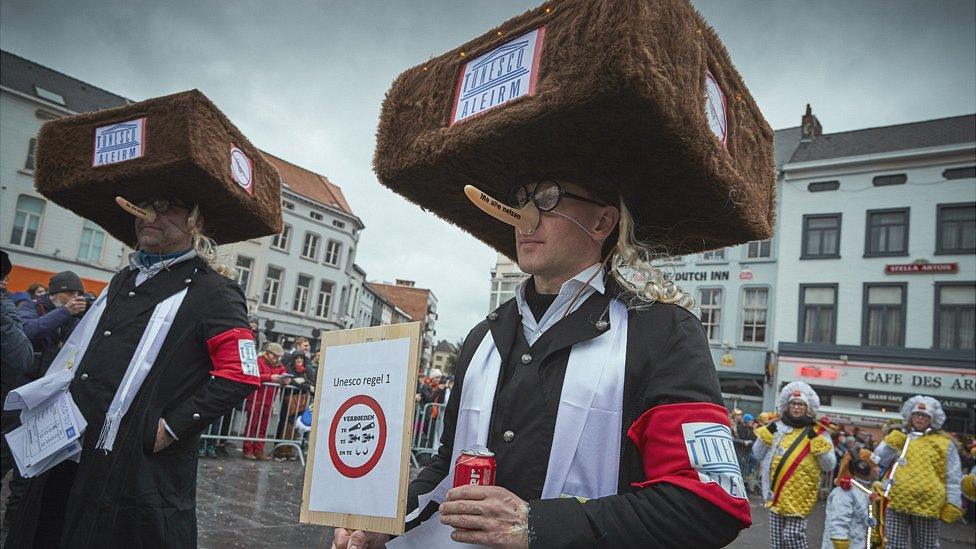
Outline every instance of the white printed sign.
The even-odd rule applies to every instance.
[[[404,439],[404,402],[407,397],[410,338],[385,340],[326,347],[317,400],[316,434],[308,506],[309,511],[356,514],[392,518],[397,517],[399,494],[395,488],[401,469],[400,449]]]
[[[96,128],[94,136],[93,157],[93,167],[108,165],[130,160],[144,156],[146,141],[146,123],[147,119],[144,117],[133,120]]]
[[[242,150],[232,145],[230,149],[230,169],[232,178],[236,183],[250,194],[253,194],[253,165],[251,161]]]
[[[705,85],[706,91],[706,97],[705,112],[709,127],[716,137],[725,145],[727,145],[728,128],[727,121],[727,105],[725,96],[714,77],[710,71],[706,71]]]
[[[540,27],[508,42],[466,63],[459,74],[451,120],[452,125],[458,122],[509,102],[520,97],[534,94],[539,74],[539,63],[546,27]]]

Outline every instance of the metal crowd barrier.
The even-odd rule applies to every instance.
[[[267,453],[281,447],[292,447],[304,466],[308,442],[307,429],[302,425],[296,426],[296,421],[312,403],[313,394],[302,388],[290,385],[282,386],[275,383],[264,383],[261,388],[253,393],[228,413],[214,421],[201,435],[202,439],[220,442],[233,441],[242,443],[245,449]]]
[[[436,453],[440,445],[440,440],[442,432],[446,405],[438,403],[429,403],[423,406],[416,406],[413,425],[413,436],[411,458],[413,465],[419,467],[418,457],[425,454],[431,456]]]

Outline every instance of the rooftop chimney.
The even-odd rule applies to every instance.
[[[802,135],[801,140],[806,141],[822,135],[822,128],[820,123],[816,116],[812,114],[812,110],[810,104],[806,104],[806,111],[802,118],[801,124],[802,126]]]

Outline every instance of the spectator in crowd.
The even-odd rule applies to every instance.
[[[263,352],[265,344],[267,343],[266,336],[260,331],[258,319],[254,317],[249,317],[248,321],[250,329],[254,335],[256,345],[259,352]]]
[[[309,340],[304,337],[298,337],[295,341],[293,348],[286,354],[282,357],[282,363],[286,366],[290,366],[296,355],[304,355],[306,366],[311,360],[311,345]]]
[[[7,292],[7,278],[12,266],[7,253],[0,250],[0,373],[0,387],[2,391],[0,402],[5,399],[14,381],[20,378],[29,368],[33,359],[33,352],[30,341],[22,329],[21,320]],[[5,478],[7,473],[15,465],[6,437],[0,436],[0,479]],[[0,417],[3,435],[15,428],[19,423],[19,411],[4,411]],[[3,520],[3,529],[9,527],[9,521]]]
[[[16,308],[17,306],[18,308],[20,304],[26,301],[30,301],[31,299],[30,295],[26,292],[15,292],[8,294]]]
[[[47,288],[43,285],[39,283],[33,283],[28,286],[27,293],[31,299],[39,297],[47,293]]]
[[[269,384],[288,385],[291,379],[286,375],[285,367],[281,363],[281,358],[285,352],[278,343],[270,343],[258,358],[258,363],[262,387],[247,397],[245,407],[248,416],[245,437],[253,440],[246,440],[243,445],[243,458],[248,460],[269,461],[271,457],[264,454],[264,442],[257,440],[265,438],[268,421],[271,414],[272,405],[277,389]]]
[[[436,423],[441,411],[438,405],[443,403],[443,394],[447,384],[442,382],[443,372],[439,369],[433,368],[428,373],[420,389],[421,398],[418,404],[422,411],[422,426],[423,430],[422,445],[427,448],[433,448],[436,430]]]
[[[275,439],[295,440],[294,424],[295,418],[304,412],[309,404],[310,396],[314,391],[314,387],[308,376],[313,374],[311,366],[306,364],[305,355],[296,353],[290,365],[285,365],[286,373],[291,376],[291,384],[295,389],[284,394],[280,405],[278,426],[275,435]],[[296,460],[295,447],[288,445],[279,445],[274,452],[274,457],[279,460]]]

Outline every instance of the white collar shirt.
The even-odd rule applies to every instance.
[[[525,286],[529,280],[522,281],[516,288],[515,295],[517,306],[522,318],[522,326],[525,337],[529,345],[533,345],[539,338],[544,333],[567,314],[573,312],[595,292],[604,293],[605,289],[604,273],[598,271],[602,270],[602,264],[595,263],[572,278],[563,283],[556,298],[538,322],[536,320],[525,298]],[[572,301],[577,292],[581,292],[579,296],[573,303]],[[572,302],[572,307],[570,311],[565,310]]]

